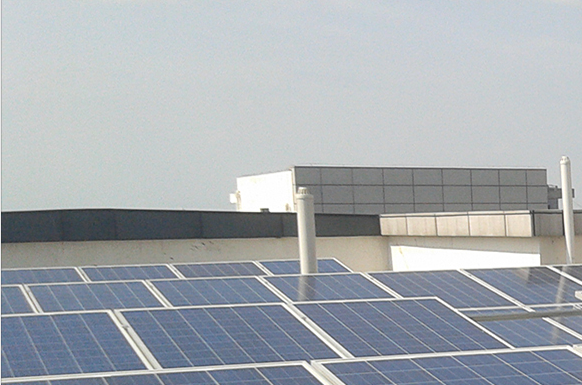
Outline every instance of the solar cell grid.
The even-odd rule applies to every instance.
[[[553,351],[527,352],[514,352],[491,354],[466,355],[460,356],[390,360],[374,360],[355,362],[324,364],[324,366],[347,385],[360,384],[435,384],[443,385],[482,384],[579,384],[582,380],[582,358],[569,350],[557,350]]]
[[[296,305],[307,316],[355,356],[387,355],[501,348],[506,346],[470,322],[436,300],[420,300],[372,301],[363,301],[340,303],[308,304]]]
[[[333,274],[331,275],[316,275],[264,277],[264,278],[282,292],[293,301],[341,300],[354,299],[393,298],[390,294],[359,274]]]
[[[266,273],[253,263],[251,262],[234,262],[232,263],[211,263],[189,264],[175,264],[174,266],[187,278],[210,277],[246,276],[254,276],[263,275]]]
[[[150,307],[162,307],[162,305],[146,287],[142,282],[110,282],[112,283],[65,284],[41,285],[29,286],[40,306],[46,312],[109,309],[139,308]]]
[[[159,281],[152,282],[155,286],[170,302],[174,306],[203,305],[234,304],[253,303],[282,302],[281,298],[278,297],[264,285],[255,278],[224,278],[222,279],[202,279]]]
[[[107,314],[103,313],[20,316],[3,317],[2,322],[2,378],[81,373],[142,369],[145,367]]]
[[[125,266],[103,267],[83,267],[82,269],[91,281],[108,281],[131,280],[160,279],[166,279],[177,278],[175,274],[165,265],[144,265],[142,266]]]
[[[22,290],[18,287],[2,286],[1,291],[1,314],[11,314],[32,313],[33,311],[28,302]]]
[[[457,271],[437,271],[433,272],[371,273],[370,275],[404,297],[437,296],[454,307],[459,308],[467,308],[509,306],[514,305],[511,302]]]
[[[552,317],[553,320],[557,322],[582,335],[582,315],[577,315],[575,316],[570,316]]]
[[[321,385],[321,382],[302,366],[298,365],[285,365],[283,366],[214,370],[150,374],[141,374],[60,380],[25,382],[19,384],[26,385],[212,385],[223,384],[266,385]]]
[[[571,303],[579,302],[574,295],[575,291],[582,290],[582,286],[545,267],[529,267],[526,268],[490,269],[472,270],[468,270],[468,272],[490,284],[526,305],[562,303]]]
[[[528,347],[558,345],[570,345],[582,343],[582,340],[564,331],[541,318],[533,318],[531,319],[521,319],[492,321],[478,322],[483,326],[516,347]]]
[[[250,306],[123,312],[124,316],[164,368],[247,363],[304,360],[334,357],[338,356],[293,316],[278,304],[266,306]]]
[[[300,274],[300,264],[299,260],[283,260],[281,261],[268,261],[260,262],[260,264],[267,268],[272,273],[276,275],[293,274]],[[318,259],[318,273],[345,273],[350,272],[347,268],[337,261],[333,259]]]
[[[582,265],[570,265],[566,266],[557,266],[557,268],[570,275],[571,276],[580,280],[582,280]]]
[[[51,268],[49,269],[17,269],[3,270],[1,271],[2,279],[2,285],[28,284],[45,283],[74,282],[83,282],[82,278],[74,268]]]

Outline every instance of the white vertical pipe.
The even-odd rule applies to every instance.
[[[298,234],[299,250],[301,274],[313,274],[317,273],[316,247],[315,242],[316,237],[315,230],[315,224],[314,201],[313,195],[309,194],[308,189],[303,187],[299,187],[296,197],[297,205],[297,214]]]
[[[561,167],[562,197],[564,228],[566,247],[566,260],[567,264],[572,264],[574,256],[574,243],[575,239],[573,205],[571,171],[571,166],[570,159],[566,156],[562,156],[560,163]]]

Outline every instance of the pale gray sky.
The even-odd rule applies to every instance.
[[[236,176],[282,170],[294,164],[324,164],[406,166],[531,166],[548,168],[550,183],[559,184],[559,160],[564,153],[572,159],[574,187],[582,194],[582,1],[487,1],[352,1],[348,0],[292,1],[66,0],[2,0],[2,210],[107,207],[125,208],[232,209],[228,194],[236,189]]]

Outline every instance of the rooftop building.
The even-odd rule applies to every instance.
[[[296,211],[295,195],[298,187],[306,187],[314,196],[316,213],[370,214],[397,213],[489,211],[500,210],[532,210],[557,209],[561,192],[558,188],[547,184],[547,171],[542,168],[447,168],[425,167],[367,167],[345,166],[294,166],[287,170],[271,173],[247,176],[237,178],[237,191],[231,195],[231,202],[235,204],[238,211],[253,211],[292,212]]]

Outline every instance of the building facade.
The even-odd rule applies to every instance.
[[[338,166],[294,166],[285,171],[237,178],[237,191],[231,195],[231,202],[236,203],[238,211],[270,211],[274,212],[295,211],[295,193],[298,187],[307,187],[313,196],[317,213],[367,214],[432,212],[494,211],[501,210],[540,210],[557,207],[556,188],[547,185],[547,171],[542,168],[440,168],[418,167],[370,167]]]

